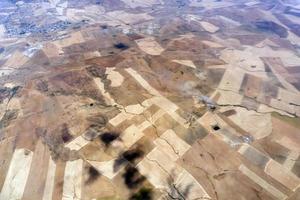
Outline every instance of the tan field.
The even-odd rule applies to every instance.
[[[300,194],[300,27],[300,1],[283,0],[266,1],[224,0],[220,1],[200,0],[89,0],[10,1],[0,1],[0,200],[209,200],[300,200]]]

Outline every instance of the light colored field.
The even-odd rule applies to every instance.
[[[117,10],[119,11],[114,11],[106,13],[106,16],[113,20],[116,20],[122,23],[127,24],[134,24],[143,21],[147,21],[152,19],[154,18],[146,13],[140,13],[136,14],[130,13],[127,12],[122,10]]]
[[[55,177],[56,165],[52,159],[50,156],[49,161],[47,176],[45,184],[45,186],[42,200],[52,200],[53,193],[54,187],[54,181]]]
[[[184,193],[188,187],[189,192],[184,198],[189,200],[201,198],[210,198],[202,186],[198,183],[194,177],[181,167],[175,162],[180,155],[184,154],[189,147],[189,145],[185,144],[179,137],[175,140],[176,134],[170,130],[167,130],[161,137],[167,140],[169,144],[167,144],[160,139],[159,138],[155,140],[156,147],[149,153],[144,158],[137,166],[141,174],[143,174],[149,181],[153,185],[157,188],[165,192],[170,193],[175,197],[179,195],[172,186],[173,185],[177,188],[179,192]],[[175,148],[173,149],[171,148],[171,144]]]
[[[224,16],[220,15],[217,17],[219,18],[223,21],[226,22],[231,25],[235,26],[239,26],[242,24],[239,22]]]
[[[2,24],[0,24],[0,39],[4,37],[5,35],[6,30],[4,25]]]
[[[239,91],[244,78],[245,72],[241,69],[234,66],[229,65],[222,78],[217,89],[212,95],[212,98],[217,95],[220,95],[220,98],[218,98],[217,103],[220,104],[237,105],[241,105],[242,99],[243,99],[243,95],[239,94]]]
[[[223,90],[235,92],[239,93],[238,92],[241,86],[242,82],[244,78],[244,74],[246,74],[241,70],[237,68],[238,69],[230,69],[226,70],[218,87],[219,88]]]
[[[137,126],[140,131],[143,131],[149,127],[154,125],[153,124],[165,114],[166,114],[165,111],[164,111],[160,109],[157,111],[150,117],[145,121]]]
[[[196,69],[196,67],[194,63],[192,62],[194,61],[188,60],[172,60],[172,61],[186,66]]]
[[[270,106],[273,108],[285,111],[292,114],[297,114],[295,110],[295,106],[294,105],[290,105],[289,103],[281,101],[277,99],[271,99]]]
[[[267,46],[272,47],[279,47],[279,45],[278,45],[269,39],[266,39],[256,45],[255,46],[259,48],[262,48]]]
[[[60,13],[61,12],[63,11],[60,11],[66,9],[65,14],[66,12],[65,17],[69,20],[73,22],[79,22],[82,20],[89,20],[89,23],[94,22],[103,18],[102,14],[106,13],[105,12],[105,10],[103,7],[99,6],[89,5],[91,6],[87,6],[82,9],[69,8],[67,9],[63,8],[58,8]]]
[[[4,7],[1,17],[6,17],[19,11],[18,7],[33,6],[32,14],[42,20],[28,22],[26,17],[18,19],[23,13],[14,17],[16,30],[5,32],[8,24],[0,24],[0,77],[4,87],[23,86],[15,96],[9,97],[14,92],[4,89],[4,95],[0,94],[0,200],[75,200],[126,199],[142,187],[149,187],[154,191],[154,200],[177,199],[195,200],[200,199],[291,199],[299,193],[300,182],[298,164],[300,152],[299,120],[296,116],[300,116],[299,69],[300,59],[298,49],[300,38],[287,27],[289,21],[279,20],[280,14],[298,25],[297,17],[283,12],[280,6],[272,7],[271,11],[265,9],[271,2],[223,1],[200,0],[178,1],[148,0],[84,1],[76,2],[56,0],[42,3],[20,1],[14,6]],[[109,122],[102,130],[121,134],[107,146],[98,139],[90,142],[86,129],[95,123],[101,113]],[[63,21],[71,22],[70,28],[53,25],[60,29],[44,37],[40,34],[22,34],[19,39],[13,34],[8,40],[8,34],[22,30],[18,21],[44,29],[45,25]],[[272,21],[286,28],[288,32],[287,38],[276,37],[276,30],[265,31],[261,30],[250,31],[242,25],[255,26],[255,19]],[[63,145],[71,151],[50,153],[63,159],[52,160],[48,147],[41,142],[42,137],[48,145],[52,145],[52,132],[59,140],[66,130],[75,138]],[[139,173],[146,177],[145,182],[132,190],[124,185],[124,168],[128,165],[137,167]],[[137,148],[145,153],[132,164],[122,158],[120,166],[116,166],[125,151]],[[94,66],[111,66],[105,69],[106,80],[90,76],[85,67]],[[216,109],[210,109],[195,96],[200,93],[216,102]],[[134,48],[124,51],[113,49],[113,44],[123,42]],[[183,93],[176,88],[181,84],[193,89],[190,93]],[[100,92],[107,106],[96,102]],[[82,159],[72,161],[73,152]],[[91,165],[99,172],[99,176],[92,173]],[[178,15],[179,10],[184,9],[183,17]],[[7,110],[17,110],[17,120],[14,113]],[[39,51],[43,55],[38,57],[34,53]],[[180,77],[179,68],[185,69]],[[17,148],[26,147],[32,151]],[[95,136],[102,133],[101,129]]]
[[[271,107],[263,104],[260,104],[257,110],[259,112],[264,113],[268,113],[275,112],[285,116],[293,117],[293,115],[291,115],[286,112],[282,110],[280,110],[276,108]]]
[[[165,132],[158,138],[154,141],[154,144],[159,148],[167,154],[172,156],[173,161],[175,161],[185,153],[190,147],[190,145],[188,144],[176,135],[176,133],[172,130],[170,129]]]
[[[220,98],[217,101],[218,104],[223,105],[221,104],[236,105],[241,105],[243,97],[243,95],[239,94],[236,93],[236,92],[220,90],[217,89],[215,93],[211,96],[213,97],[217,95],[218,94],[220,94]]]
[[[124,107],[124,108],[127,114],[128,113],[129,113],[137,115],[142,113],[146,108],[147,107],[144,107],[139,104],[133,104],[135,105],[131,105]]]
[[[130,7],[132,8],[143,7],[150,7],[157,4],[161,4],[165,3],[161,0],[120,0],[122,1]]]
[[[259,3],[258,1],[253,1],[245,3],[245,5],[250,6],[250,7],[255,5]]]
[[[224,47],[224,46],[218,43],[206,40],[201,41],[202,43],[210,47],[215,48],[220,48]]]
[[[18,115],[19,117],[23,116],[23,112],[21,108],[22,108],[21,104],[20,103],[20,99],[18,98],[13,98],[12,100],[11,98],[9,102],[7,102],[6,107],[6,109],[12,109],[10,110],[17,109],[19,110]],[[2,115],[1,104],[0,107],[0,116],[2,116]],[[6,102],[5,100],[4,104],[4,106]]]
[[[237,107],[233,109],[237,112],[235,115],[231,115],[229,118],[244,130],[248,132],[256,139],[260,139],[265,137],[271,134],[272,132],[272,127],[271,114],[267,113],[268,114],[260,114],[254,111],[247,111],[246,109]],[[252,125],[255,124],[255,126]]]
[[[199,124],[201,124],[209,133],[214,134],[215,134],[217,138],[223,141],[228,144],[231,148],[235,148],[241,144],[241,142],[238,138],[240,135],[237,131],[228,125],[222,118],[215,114],[211,113],[205,113],[202,117],[197,120]],[[216,125],[220,126],[220,130],[215,131],[212,127]]]
[[[29,58],[22,53],[21,51],[17,50],[11,55],[10,55],[4,64],[0,66],[0,77],[3,76],[11,74],[11,73],[20,68],[28,61],[29,61]]]
[[[50,42],[45,44],[44,43],[43,49],[42,49],[44,53],[45,53],[48,58],[58,57],[64,52],[55,44]]]
[[[6,111],[6,105],[8,102],[8,98],[7,98],[5,99],[4,99],[0,105],[0,116],[1,120],[4,115]]]
[[[115,101],[106,90],[105,91],[104,85],[100,78],[94,78],[94,81],[96,85],[100,91],[101,93],[104,97],[105,101],[107,105],[116,105],[116,102]]]
[[[297,152],[296,151],[292,151],[288,156],[286,160],[283,164],[283,167],[288,170],[292,170],[292,169],[297,162],[297,160],[300,155],[300,153],[299,153],[300,151]]]
[[[153,104],[154,104],[158,106],[164,110],[169,113],[175,113],[178,108],[179,107],[175,104],[171,102],[171,101],[164,97],[160,96],[161,97],[154,97],[148,100]]]
[[[101,57],[101,55],[99,51],[92,51],[94,52],[90,52],[84,53],[84,58],[86,59],[90,59],[98,57]]]
[[[136,40],[136,42],[140,49],[146,53],[152,55],[160,55],[164,50],[160,45],[158,42],[156,42],[154,38],[150,37],[146,38],[144,38],[142,39]]]
[[[172,155],[166,154],[163,150],[162,148],[158,147],[156,148],[155,148],[149,153],[147,155],[145,159],[149,159],[150,161],[158,163],[158,167],[160,167],[169,174],[169,176],[175,175],[173,176],[175,176],[182,171],[182,168],[173,161],[177,159],[175,158],[173,158]],[[148,175],[152,173],[149,170]]]
[[[194,21],[198,22],[203,18],[197,15],[189,14],[186,15],[184,15],[184,19],[188,21],[189,22]]]
[[[271,185],[256,174],[245,166],[246,165],[241,165],[239,168],[239,169],[242,173],[248,177],[254,182],[260,186],[271,194],[278,199],[285,199],[288,197],[285,194],[281,192],[273,186]]]
[[[127,112],[122,112],[113,118],[109,120],[109,123],[114,126],[117,126],[126,120],[130,120],[133,116],[134,118],[134,115],[126,113]]]
[[[151,106],[153,104],[157,105],[159,107],[163,110],[167,112],[172,118],[184,127],[188,128],[188,124],[187,124],[185,119],[180,116],[176,111],[178,110],[178,106],[166,98],[164,97],[154,88],[139,74],[134,70],[131,68],[127,68],[126,71],[145,89],[151,94],[157,96],[150,99],[146,100],[146,104],[149,106]],[[144,102],[143,105],[145,105]]]
[[[289,91],[282,88],[279,88],[278,93],[277,99],[278,98],[279,100],[280,98],[282,102],[283,101],[287,103],[299,104],[300,100],[300,93],[294,93]]]
[[[97,169],[102,175],[110,179],[113,179],[124,166],[120,167],[117,171],[115,170],[114,169],[114,165],[116,161],[116,159],[111,159],[113,160],[101,162],[95,161],[88,161],[91,165]]]
[[[127,68],[126,70],[125,68],[126,72],[127,72],[143,87],[151,94],[155,96],[161,96],[161,94],[146,81],[138,72],[131,68]]]
[[[1,69],[17,69],[27,62],[29,59],[28,57],[24,56],[22,52],[18,51],[15,51],[1,67]]]
[[[260,58],[259,54],[260,55],[266,54],[269,50],[269,48],[259,48],[247,47],[243,50],[231,49],[225,49],[221,51],[221,55],[220,58],[230,65],[234,69],[239,68],[250,74],[263,78],[268,76],[264,73],[265,68],[264,64]],[[250,67],[255,65],[255,68]],[[229,41],[229,43],[234,43],[231,41]]]
[[[136,125],[132,125],[130,126],[126,129],[125,130],[121,136],[120,137],[122,141],[127,148],[129,148],[141,138],[144,136],[144,133],[135,126]]]
[[[81,135],[77,137],[66,145],[64,146],[66,147],[70,149],[70,150],[74,150],[78,151],[79,150],[89,143],[89,141],[85,139],[82,135]]]
[[[53,42],[54,45],[58,47],[60,53],[61,52],[63,51],[62,48],[69,46],[73,44],[76,44],[81,43],[85,41],[81,33],[82,32],[75,32],[71,34],[70,35],[70,36],[66,38],[59,40]]]
[[[0,199],[7,200],[17,200],[22,199],[23,194],[31,166],[32,156],[33,158],[33,152],[30,151],[25,149],[16,149],[13,155],[8,172],[6,176],[5,181],[0,194]]]
[[[206,9],[214,9],[218,8],[227,7],[233,5],[233,3],[227,2],[220,2],[208,0],[201,0],[203,1],[195,0],[190,0],[189,3],[190,1],[190,6],[193,7],[204,7]]]
[[[266,174],[267,174],[282,184],[286,187],[293,191],[296,191],[297,187],[298,189],[300,185],[300,179],[295,175],[281,165],[275,161],[274,160],[270,160],[267,164],[264,170]]]
[[[111,81],[111,85],[109,86],[113,87],[117,87],[121,86],[124,80],[124,78],[119,72],[115,71],[115,68],[106,68],[106,74],[108,75],[107,78]]]
[[[138,104],[133,104],[135,105],[131,105],[124,107],[120,105],[119,106],[125,109],[118,114],[118,115],[113,118],[109,120],[109,123],[114,126],[116,126],[120,124],[126,120],[130,120],[131,119],[136,115],[138,115],[142,113],[147,107],[142,107],[142,106]]]
[[[146,177],[147,177],[147,180],[158,189],[167,190],[169,186],[168,179],[169,179],[169,175],[168,173],[164,168],[160,167],[157,160],[153,160],[147,157],[149,154],[141,161],[140,161],[137,167],[140,173]],[[158,151],[156,148],[151,151]]]
[[[201,21],[199,22],[204,29],[208,32],[213,33],[217,32],[219,29],[220,28],[208,22],[204,21]]]
[[[50,157],[50,153],[47,146],[43,144],[42,140],[38,140],[33,155],[31,163],[30,169],[22,199],[23,200],[41,199],[43,195],[44,194],[38,190],[44,190],[44,185],[46,177],[47,177],[48,165],[48,160]]]
[[[82,178],[82,174],[83,162],[80,158],[79,160],[72,161],[68,161],[66,164],[64,177],[63,188],[63,193],[62,200],[80,200],[81,198],[81,192]]]
[[[49,0],[50,3],[54,6],[55,6],[61,1],[59,0]]]
[[[188,187],[189,191],[185,197],[185,199],[189,200],[202,199],[211,199],[211,198],[204,189],[194,177],[185,170],[183,170],[181,174],[180,173],[175,182],[175,184],[176,186],[181,193],[184,193],[187,189]]]
[[[74,21],[74,22],[79,21],[83,18],[82,17],[78,17],[82,14],[84,14],[84,10],[82,9],[78,9],[70,8],[66,10],[66,16],[70,21]],[[58,9],[59,11],[58,12],[62,14],[63,14],[62,11],[63,13],[63,8],[59,9]]]

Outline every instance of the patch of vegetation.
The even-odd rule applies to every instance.
[[[92,76],[96,77],[100,77],[100,78],[104,79],[106,75],[105,74],[105,69],[106,68],[95,65],[93,65],[86,68],[86,69],[88,73]]]
[[[9,100],[13,98],[18,92],[22,87],[20,86],[16,86],[12,88],[2,87],[0,87],[0,103],[2,103],[4,99],[8,98]]]
[[[19,112],[17,112],[19,111],[15,109],[13,110],[7,110],[3,116],[1,120],[0,118],[0,129],[3,128],[7,127],[10,123],[13,120],[17,118]]]
[[[49,89],[48,84],[46,81],[42,80],[41,80],[37,82],[36,87],[38,91],[40,91],[44,93],[48,92]]]
[[[63,124],[62,127],[61,131],[62,131],[61,137],[64,143],[66,143],[73,139],[73,135],[70,134],[67,124]]]

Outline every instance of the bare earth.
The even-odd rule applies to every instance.
[[[0,4],[0,200],[201,200],[300,200],[300,0],[253,1],[241,0],[82,0],[26,0],[22,1],[2,0]]]

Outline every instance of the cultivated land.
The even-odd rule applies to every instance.
[[[1,0],[0,5],[0,200],[198,200],[202,199],[221,200],[300,200],[300,0],[251,1],[243,0],[88,0]]]

